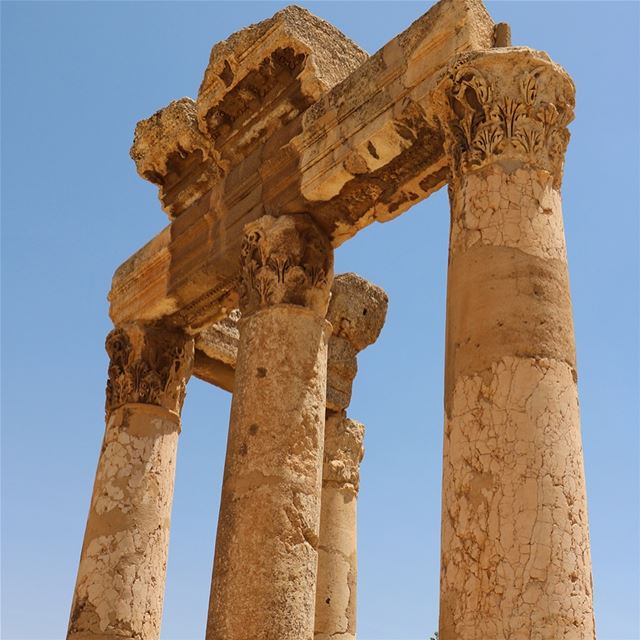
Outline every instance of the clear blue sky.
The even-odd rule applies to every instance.
[[[2,639],[7,640],[48,640],[64,636],[102,431],[106,358],[102,344],[110,327],[106,298],[114,268],[167,224],[153,186],[138,178],[128,154],[135,123],[176,98],[196,94],[212,45],[237,29],[274,14],[284,4],[268,2],[114,2],[2,2]],[[512,24],[514,42],[542,49],[567,68],[577,84],[577,107],[567,159],[563,195],[579,361],[579,379],[591,529],[598,636],[600,640],[638,640],[639,507],[638,348],[639,5],[634,2],[500,2],[487,5],[495,20]],[[444,189],[396,221],[372,226],[337,252],[337,271],[355,271],[387,289],[391,302],[387,323],[378,343],[362,354],[350,414],[367,425],[359,514],[359,640],[424,640],[437,626],[445,295],[449,204]],[[166,640],[203,639],[230,397],[194,379],[189,385],[180,444],[163,632]],[[299,2],[337,26],[371,53],[425,12],[431,2]]]

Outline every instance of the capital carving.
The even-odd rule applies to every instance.
[[[246,226],[241,251],[241,261],[240,308],[243,316],[247,316],[265,307],[277,304],[290,304],[309,308],[321,317],[325,317],[333,275],[333,251],[328,238],[305,213],[278,217],[265,216]]]
[[[341,488],[357,494],[359,488],[360,464],[364,455],[363,441],[364,437],[364,425],[347,417],[342,413],[329,413],[326,420],[325,427],[324,459],[323,470],[323,482],[335,483]]]
[[[159,327],[130,324],[115,329],[107,336],[105,348],[110,358],[106,391],[106,414],[127,403],[139,403],[160,406],[177,413],[181,410],[186,392],[186,384],[191,374],[194,354],[194,346],[193,339],[178,330],[172,330]]]
[[[495,162],[516,161],[538,167],[552,173],[557,187],[561,184],[564,156],[570,135],[566,127],[574,117],[575,87],[567,73],[544,53],[523,47],[512,47],[466,53],[458,57],[449,68],[442,80],[436,98],[440,102],[441,112],[440,118],[445,130],[445,145],[454,179],[469,172]]]

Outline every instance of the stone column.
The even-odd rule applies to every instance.
[[[160,634],[178,434],[180,430],[180,413],[193,360],[193,341],[181,332],[160,327],[129,324],[115,329],[107,337],[106,348],[110,358],[106,396],[106,429],[99,459],[74,595],[67,638],[75,640],[157,640]]]
[[[451,166],[450,188],[451,222],[447,310],[440,625],[440,640],[584,640],[594,637],[590,552],[576,381],[575,348],[560,195],[564,155],[569,136],[566,127],[573,117],[574,87],[569,76],[543,53],[524,48],[506,48],[466,54],[455,60],[440,87],[441,114]]]
[[[246,226],[241,255],[242,273],[240,334],[215,556],[206,639],[212,640],[310,640],[313,636],[325,410],[327,346],[332,326],[325,319],[333,271],[333,258],[329,241],[308,216],[300,214],[273,218],[267,215]]]
[[[356,632],[357,560],[357,499],[360,463],[363,456],[364,426],[346,417],[346,411],[351,399],[353,381],[357,371],[357,354],[377,340],[385,321],[388,302],[386,292],[353,273],[347,273],[335,277],[327,318],[332,323],[333,333],[329,345],[327,388],[327,404],[317,584],[315,620],[315,640],[328,640],[332,638],[353,640]]]
[[[359,485],[360,465],[364,452],[363,446],[364,426],[346,417],[344,413],[327,412],[323,474],[315,622],[315,640],[328,640],[333,637],[342,640],[354,640],[356,631],[357,541],[357,497]]]

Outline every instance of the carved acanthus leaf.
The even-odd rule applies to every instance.
[[[549,61],[546,55],[522,47],[474,55],[455,64],[445,83],[446,112],[443,119],[448,136],[446,143],[454,176],[475,170],[501,159],[517,160],[549,170],[560,184],[564,157],[569,138],[567,126],[573,117],[574,97],[573,85],[564,71]]]
[[[242,281],[240,288],[240,305],[243,315],[248,315],[264,307],[276,304],[291,304],[311,308],[323,317],[326,313],[333,269],[332,249],[328,239],[309,217],[303,214],[278,217],[264,216],[246,227],[241,252]]]
[[[191,372],[194,351],[193,340],[178,331],[172,331],[138,325],[115,328],[107,337],[105,346],[110,359],[106,392],[106,410],[107,414],[118,407],[128,403],[138,403],[155,405],[179,412],[183,404],[186,392],[186,384]]]

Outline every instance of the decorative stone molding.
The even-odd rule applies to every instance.
[[[455,60],[441,81],[438,99],[441,104],[441,118],[446,134],[445,149],[449,157],[454,178],[492,163],[516,161],[541,168],[552,174],[557,185],[561,184],[564,156],[570,135],[566,127],[574,117],[575,87],[567,73],[544,53],[523,47],[512,47],[464,54]]]
[[[333,277],[333,253],[329,240],[315,224],[311,218],[303,214],[278,217],[264,216],[246,226],[241,251],[241,261],[242,277],[240,287],[240,308],[243,315],[247,316],[267,306],[278,304],[289,304],[307,307],[323,317],[326,313],[330,288]]]
[[[114,329],[107,337],[105,347],[110,359],[106,392],[106,410],[107,416],[115,409],[128,403],[139,403],[159,406],[179,413],[185,398],[186,386],[193,364],[194,348],[193,339],[178,331],[156,327],[131,324]]]
[[[147,119],[138,122],[135,130],[134,139],[130,154],[141,177],[160,186],[159,196],[165,212],[173,219],[212,188],[221,178],[222,174],[217,162],[212,157],[211,143],[198,129],[195,101],[186,97],[171,103]]]
[[[275,132],[294,119],[334,86],[346,78],[368,58],[367,54],[333,26],[300,7],[293,5],[284,8],[268,19],[249,26],[235,33],[212,48],[209,62],[198,94],[197,105],[200,129],[207,134],[224,163],[234,165],[248,156]]]
[[[344,412],[336,413],[330,412],[327,416],[325,427],[323,481],[337,484],[340,488],[357,494],[359,489],[360,465],[364,455],[363,441],[364,437],[364,425],[345,416]]]

